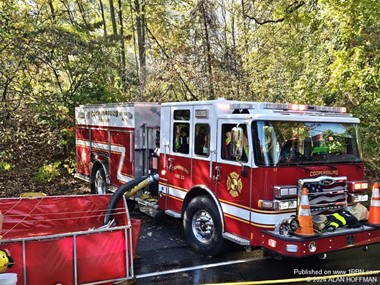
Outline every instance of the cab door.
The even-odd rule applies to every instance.
[[[251,176],[252,152],[252,148],[250,143],[251,139],[248,124],[244,122],[238,122],[235,120],[218,120],[218,125],[217,154],[216,173],[215,177],[216,181],[216,192],[218,197],[221,202],[224,214],[225,222],[225,231],[233,234],[245,240],[250,240],[250,225],[251,191]],[[245,138],[244,141],[243,153],[241,157],[237,158],[231,155],[231,132],[232,128],[238,125],[243,128]]]
[[[192,161],[193,145],[191,144],[194,134],[192,130],[192,120],[193,106],[182,106],[172,106],[170,112],[170,126],[169,143],[167,147],[167,161],[168,169],[167,175],[168,183],[166,201],[166,209],[167,209],[176,213],[181,213],[182,203],[187,191],[191,188],[192,182],[191,183],[192,172],[191,174]]]
[[[205,188],[215,193],[215,180],[214,180],[216,161],[216,136],[217,136],[215,120],[212,114],[207,106],[195,106],[194,109],[193,132],[194,133],[192,142],[193,148],[192,173],[192,186]]]

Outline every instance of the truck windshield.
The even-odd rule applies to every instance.
[[[358,136],[358,124],[336,123],[302,122],[266,121],[257,121],[252,123],[252,127],[255,149],[255,156],[257,165],[268,166],[328,163],[357,162],[361,162],[360,153],[360,146]]]

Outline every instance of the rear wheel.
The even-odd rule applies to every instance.
[[[105,172],[103,168],[104,167],[99,166],[93,171],[95,171],[94,178],[91,184],[91,193],[94,194],[105,194],[107,191],[107,184]]]
[[[194,250],[204,255],[211,256],[217,255],[221,250],[223,246],[224,240],[222,236],[222,224],[220,216],[215,203],[207,196],[199,196],[190,201],[185,210],[184,214],[183,223],[184,233],[187,240]]]

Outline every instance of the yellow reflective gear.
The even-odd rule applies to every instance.
[[[343,216],[338,213],[334,213],[333,215],[336,219],[340,221],[341,225],[342,226],[346,225],[346,220]]]

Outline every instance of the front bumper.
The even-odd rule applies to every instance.
[[[273,231],[266,231],[262,232],[262,247],[277,254],[294,257],[304,257],[313,255],[317,255],[330,252],[335,251],[378,243],[380,242],[380,227],[375,227],[367,225],[363,225],[363,227],[354,229],[346,228],[339,228],[333,232],[328,232],[318,235],[308,237],[292,236],[283,236]]]

